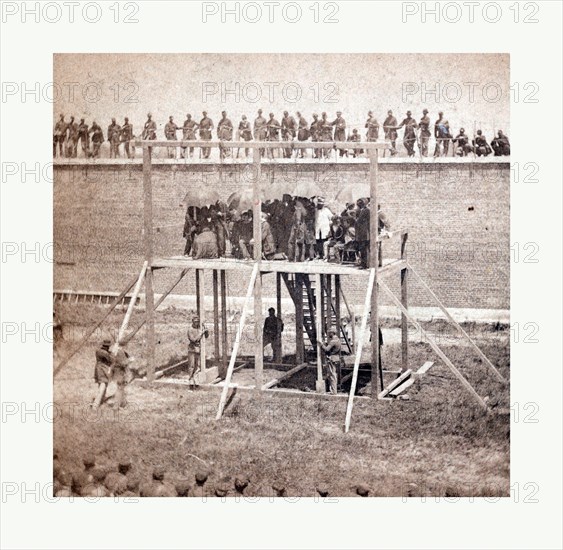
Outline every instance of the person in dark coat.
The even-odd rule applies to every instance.
[[[502,130],[499,130],[497,137],[494,138],[491,143],[491,146],[494,151],[494,156],[510,156],[510,144],[508,136],[505,135]]]
[[[212,138],[212,131],[214,127],[213,121],[207,115],[207,111],[202,112],[203,117],[199,124],[199,129],[200,139],[203,141],[210,141]],[[201,147],[201,153],[204,159],[209,159],[211,151],[211,148],[207,147]]]
[[[407,151],[409,158],[415,155],[414,147],[416,140],[417,142],[416,131],[418,125],[411,115],[410,109],[406,114],[406,118],[396,127],[396,131],[397,130],[404,126],[404,134],[403,143]]]
[[[295,139],[296,135],[296,131],[297,125],[294,117],[289,115],[288,111],[284,111],[284,115],[282,119],[281,126],[282,140],[291,142]],[[283,151],[284,158],[292,158],[292,148],[287,146]]]
[[[428,156],[428,146],[429,140],[431,136],[430,125],[431,121],[428,115],[428,109],[423,109],[423,115],[419,122],[420,134],[420,147],[421,155],[425,157]]]
[[[196,121],[192,119],[192,115],[188,113],[182,127],[183,133],[182,140],[189,141],[196,141],[196,131],[199,127],[199,125]],[[187,147],[181,147],[181,158],[186,158],[186,153]],[[194,153],[194,147],[189,147],[189,157],[193,159]]]
[[[130,142],[133,138],[133,125],[129,121],[128,117],[125,117],[123,126],[121,128],[120,140],[124,145],[124,151],[127,157],[128,158],[132,158],[134,155],[131,154],[130,147]]]
[[[473,142],[474,147],[476,155],[480,157],[481,156],[488,156],[492,151],[491,146],[487,142],[486,138],[482,135],[482,130],[477,130],[476,136]]]
[[[116,119],[112,117],[111,123],[108,127],[107,134],[107,139],[110,144],[110,158],[117,158],[120,156],[119,151],[119,147],[121,131],[121,126],[116,123]]]
[[[222,141],[232,141],[233,135],[233,125],[231,121],[227,116],[226,111],[222,111],[222,117],[218,123],[217,127],[217,131],[218,139]],[[220,146],[220,158],[223,159],[231,156],[231,149],[227,147]]]
[[[53,135],[53,157],[56,157],[57,147],[57,142],[59,145],[59,156],[62,157],[64,156],[64,145],[66,140],[67,130],[67,124],[64,120],[64,116],[65,115],[61,114],[59,120],[56,124]]]
[[[359,209],[357,218],[355,224],[355,237],[358,251],[360,255],[360,269],[367,269],[369,266],[370,229],[370,211],[366,199],[358,199],[356,203]]]
[[[90,158],[89,143],[89,130],[88,126],[85,122],[85,118],[81,118],[78,127],[78,136],[81,144],[81,148],[83,152],[85,158]]]
[[[396,129],[397,123],[397,119],[393,115],[392,110],[388,110],[388,115],[383,124],[383,127],[386,140],[390,141],[391,145],[391,155],[394,156],[397,154],[396,147],[396,141],[398,134]]]
[[[268,309],[269,316],[264,320],[263,333],[263,346],[271,345],[273,353],[273,363],[281,363],[282,357],[282,341],[281,337],[284,329],[284,324],[280,316],[276,316],[276,310],[272,307]]]
[[[93,404],[93,409],[97,409],[103,402],[107,388],[111,379],[111,369],[113,358],[110,349],[111,341],[108,339],[104,339],[100,348],[96,350],[95,355],[96,361],[94,375],[94,379],[98,387],[98,392]]]
[[[91,138],[92,144],[92,158],[99,158],[100,154],[100,149],[104,139],[102,128],[94,120],[88,132],[92,134]]]
[[[338,110],[336,119],[330,124],[335,127],[334,134],[334,141],[338,142],[342,142],[346,141],[346,124],[345,120],[342,116],[342,112]],[[339,149],[339,156],[343,157],[346,149]]]
[[[308,140],[310,136],[309,126],[307,121],[299,111],[296,114],[298,122],[298,130],[297,137],[298,141],[302,142]],[[308,155],[306,153],[306,149],[303,148],[298,150],[297,156],[300,158],[303,158]]]

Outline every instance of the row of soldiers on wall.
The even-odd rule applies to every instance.
[[[261,214],[262,258],[268,260],[349,262],[365,269],[369,267],[370,229],[370,198],[360,198],[354,203],[348,203],[340,214],[333,213],[322,197],[304,198],[285,195],[282,200],[269,201],[263,204]],[[206,259],[230,256],[243,260],[253,259],[253,215],[251,210],[239,211],[227,208],[222,202],[201,208],[188,207],[185,218],[183,235],[186,240],[184,255],[199,259]],[[378,209],[378,231],[390,232],[390,226],[384,214]]]
[[[427,109],[423,109],[421,118],[417,123],[410,110],[399,124],[390,109],[383,123],[384,139],[391,143],[391,156],[397,155],[396,144],[399,130],[404,129],[403,144],[409,157],[415,156],[415,145],[422,156],[428,156],[430,139],[433,133],[435,140],[434,156],[449,156],[451,147],[452,154],[459,156],[475,155],[486,156],[494,152],[495,156],[510,156],[510,140],[500,129],[490,145],[480,129],[471,139],[462,127],[456,136],[451,133],[449,122],[440,111],[433,127]],[[335,120],[330,120],[326,112],[314,115],[311,123],[298,111],[295,118],[285,110],[280,123],[271,112],[267,120],[263,115],[263,110],[259,109],[253,124],[243,114],[236,130],[236,141],[288,141],[288,146],[280,150],[284,158],[307,157],[307,149],[291,147],[290,143],[296,140],[300,142],[361,142],[362,138],[356,127],[349,133],[341,111],[337,111]],[[53,154],[76,159],[79,141],[84,158],[96,158],[100,156],[100,148],[106,137],[110,147],[110,158],[120,158],[120,147],[123,143],[123,154],[128,158],[134,157],[134,150],[130,143],[134,136],[132,125],[126,116],[122,126],[112,118],[105,137],[102,129],[94,120],[90,128],[82,117],[78,124],[72,115],[68,124],[62,114],[54,129],[53,144]],[[167,140],[178,140],[178,132],[182,132],[181,140],[190,141],[198,140],[211,141],[215,125],[213,121],[204,110],[198,123],[188,113],[182,126],[177,125],[172,115],[164,126],[164,135]],[[217,138],[221,141],[232,141],[235,134],[235,126],[223,110],[216,129]],[[380,136],[380,124],[370,110],[365,125],[366,130],[365,141],[376,142]],[[157,140],[157,125],[149,112],[141,134],[142,140]],[[331,146],[313,147],[312,152],[313,158],[330,158],[335,147]],[[356,157],[364,152],[358,149],[338,148],[338,154],[342,157],[350,155]],[[180,158],[193,158],[195,147],[180,147]],[[235,154],[229,147],[220,147],[220,157],[225,158]],[[210,159],[211,147],[200,147],[200,158]],[[167,147],[168,158],[176,158],[177,147]],[[260,150],[261,155],[273,157],[274,149]],[[245,159],[249,156],[249,148],[244,148]],[[240,156],[240,148],[235,155]]]

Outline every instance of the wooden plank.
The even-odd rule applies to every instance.
[[[401,385],[390,392],[389,393],[390,396],[396,397],[402,393],[407,389],[414,384],[414,378],[410,378],[407,380],[402,384]]]
[[[356,353],[351,386],[348,400],[344,430],[346,434],[349,430],[354,398],[357,382],[360,360],[366,332],[368,312],[375,281],[376,268],[370,268],[370,273],[364,306],[364,310],[362,318],[362,322],[358,342],[356,348]]]
[[[390,392],[402,384],[412,376],[412,370],[408,369],[392,382],[378,394],[378,398],[382,398],[387,396]]]
[[[325,383],[323,376],[322,355],[322,350],[321,346],[323,333],[322,332],[322,316],[323,312],[321,299],[323,294],[321,279],[321,275],[317,273],[315,276],[315,282],[316,290],[315,294],[316,300],[315,322],[316,328],[316,341],[317,363],[317,368],[316,391],[323,394],[326,390]]]
[[[124,319],[118,332],[117,342],[118,346],[123,344],[124,336],[129,324],[130,319],[139,293],[142,285],[144,281],[146,272],[149,263],[145,261],[142,268],[140,273],[127,309]]]
[[[398,299],[384,283],[380,283],[382,287],[389,296],[417,329],[424,338],[426,338],[429,344],[446,365],[483,409],[487,410],[487,405],[461,373],[453,364],[429,335],[422,327],[409,313],[402,305]]]
[[[500,373],[492,363],[475,343],[461,326],[451,315],[444,305],[437,296],[424,281],[420,275],[409,264],[408,268],[415,276],[422,285],[435,301],[446,317],[467,340],[479,356],[501,382],[506,384],[508,382]]]
[[[232,376],[240,343],[250,301],[258,272],[258,264],[255,264],[251,275],[239,324],[237,331],[229,364],[225,380],[225,385],[222,392],[216,417],[216,421],[220,419],[223,413],[227,398],[229,386]]]
[[[58,366],[54,368],[54,376],[70,361],[83,346],[114,310],[124,297],[133,287],[138,279],[136,275],[118,296],[116,296],[108,309],[103,316],[83,337],[75,349],[64,359],[61,362]]]
[[[266,390],[271,388],[277,385],[282,381],[292,376],[298,372],[302,370],[308,366],[308,362],[294,367],[280,376],[276,378],[271,380],[262,386],[262,390]]]
[[[184,359],[172,365],[163,368],[155,372],[155,380],[160,378],[165,374],[170,371],[180,367],[180,366],[187,365],[188,363],[188,359]]]
[[[434,362],[430,361],[428,361],[424,363],[416,372],[417,375],[422,375],[426,373],[434,364]]]

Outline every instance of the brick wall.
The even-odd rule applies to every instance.
[[[448,163],[424,164],[400,162],[380,164],[379,200],[394,229],[409,228],[408,258],[437,295],[450,307],[509,309],[509,165],[505,163]],[[143,191],[142,165],[138,164],[118,165],[55,165],[54,191],[55,289],[106,290],[119,291],[142,266]],[[180,204],[191,185],[214,186],[224,200],[234,191],[251,187],[254,174],[252,166],[204,165],[168,165],[153,165],[155,256],[181,255],[183,248],[182,230],[185,210]],[[314,180],[330,199],[344,184],[369,182],[369,164],[319,164],[263,166],[262,175],[265,185],[283,181],[290,190],[297,181]],[[343,286],[353,303],[363,303],[362,284],[343,279]],[[410,290],[410,304],[418,306],[431,305],[429,298],[413,283]],[[244,295],[247,282],[232,276],[228,282],[231,295]],[[161,291],[176,274],[160,270],[156,276],[156,291]],[[384,245],[384,255],[397,257],[399,249],[397,239]],[[177,293],[193,293],[193,282],[190,277],[177,286]],[[274,291],[269,279],[265,278],[266,296]],[[398,276],[388,278],[396,290]]]

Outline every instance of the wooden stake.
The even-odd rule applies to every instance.
[[[339,338],[341,338],[341,313],[340,308],[341,310],[340,297],[341,292],[340,283],[340,275],[335,275],[334,278],[335,290],[334,295],[335,293],[335,299],[336,321],[336,327],[337,333]]]
[[[365,337],[366,333],[367,321],[369,310],[370,301],[373,292],[377,268],[370,268],[370,273],[364,306],[364,310],[362,318],[362,322],[358,342],[356,348],[356,352],[351,385],[348,401],[344,429],[345,433],[349,432],[354,397],[356,389],[359,367]],[[372,370],[372,387],[375,381]]]
[[[246,318],[250,300],[258,272],[258,264],[255,264],[253,268],[246,295],[239,324],[237,331],[229,364],[224,382],[224,386],[221,395],[219,406],[216,417],[216,421],[220,419],[223,413],[235,364]]]
[[[145,278],[146,329],[147,365],[147,380],[150,382],[154,381],[156,364],[155,357],[155,340],[154,307],[153,268],[152,267],[154,250],[153,239],[153,211],[152,188],[152,165],[151,161],[152,151],[152,146],[143,146],[143,182],[144,204],[144,237],[145,259],[148,265]]]
[[[323,376],[322,354],[322,350],[321,346],[323,334],[322,329],[322,317],[323,313],[322,304],[322,291],[321,275],[318,273],[315,274],[316,300],[315,314],[316,334],[317,367],[316,392],[325,394],[326,390],[325,382]]]

